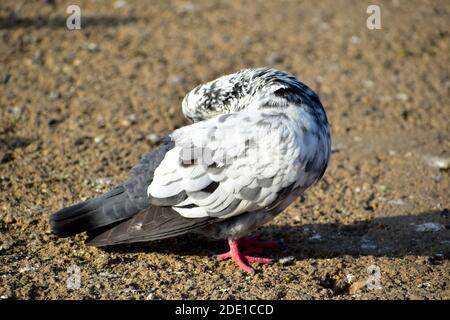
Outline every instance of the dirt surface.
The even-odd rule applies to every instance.
[[[450,185],[448,165],[450,154],[450,34],[450,1],[403,1],[375,2],[381,6],[382,30],[368,30],[366,24],[368,3],[361,1],[81,1],[82,29],[70,31],[65,26],[67,4],[60,1],[0,1],[0,297],[26,299],[181,299],[450,299]],[[226,251],[226,242],[214,242],[191,236],[154,243],[103,250],[85,246],[85,235],[60,240],[49,233],[48,216],[57,209],[99,195],[126,178],[128,170],[157,143],[155,139],[186,123],[179,108],[184,94],[198,84],[242,68],[268,66],[292,72],[319,93],[331,123],[334,149],[330,166],[323,180],[260,231],[264,238],[282,240],[281,249],[268,251],[265,255],[282,261],[269,266],[257,266],[255,275],[247,275],[230,262],[217,262],[212,255]],[[66,287],[72,264],[81,270],[80,289]],[[371,289],[366,284],[369,266],[380,271],[380,289]]]

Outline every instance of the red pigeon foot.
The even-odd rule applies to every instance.
[[[228,240],[230,248],[228,252],[221,254],[217,256],[218,261],[222,261],[230,258],[237,263],[240,268],[249,273],[255,272],[248,264],[249,263],[257,262],[258,263],[269,264],[273,262],[271,259],[251,256],[243,254],[240,250],[238,245],[241,244],[246,250],[246,252],[255,251],[255,249],[260,252],[264,247],[272,247],[276,246],[276,243],[270,243],[272,242],[265,243],[260,241],[253,238],[243,238],[235,240]]]

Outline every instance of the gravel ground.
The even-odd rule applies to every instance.
[[[70,31],[65,26],[67,4],[61,1],[0,1],[0,298],[30,299],[450,299],[450,202],[449,198],[450,118],[450,48],[449,33],[450,3],[446,1],[375,1],[381,8],[382,30],[368,30],[366,26],[368,2],[358,1],[80,1],[83,29]],[[242,68],[268,66],[292,72],[319,93],[330,119],[334,146],[331,163],[324,179],[259,232],[266,238],[282,240],[282,247],[265,254],[280,261],[272,265],[257,266],[255,275],[244,274],[231,262],[218,263],[212,256],[225,250],[226,242],[214,242],[191,236],[146,244],[101,250],[84,245],[85,235],[60,240],[49,233],[48,216],[55,210],[102,193],[123,180],[142,154],[157,146],[157,138],[186,123],[179,109],[183,95],[196,85]],[[368,270],[380,271],[379,287],[367,286]],[[80,289],[66,286],[73,279],[71,265],[80,269]]]

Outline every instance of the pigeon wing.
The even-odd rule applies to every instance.
[[[223,219],[238,215],[242,213],[261,209],[273,204],[282,190],[296,183],[300,179],[307,180],[309,175],[303,171],[303,178],[298,175],[302,173],[298,143],[298,138],[284,115],[278,113],[244,112],[226,114],[176,130],[170,135],[176,146],[169,151],[155,172],[154,178],[148,189],[148,194],[151,203],[169,205],[182,216],[188,218],[198,218],[213,217]]]

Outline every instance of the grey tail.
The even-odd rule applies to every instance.
[[[147,196],[147,187],[151,183],[155,169],[158,167],[167,152],[174,147],[174,143],[168,138],[164,138],[162,145],[153,151],[144,155],[140,162],[136,166],[132,168],[130,176],[124,183],[117,186],[107,193],[97,198],[80,203],[60,210],[50,216],[50,224],[53,233],[61,237],[68,237],[79,233],[92,231],[96,229],[111,228],[118,223],[132,217],[142,211],[150,207],[150,202]]]
[[[105,227],[96,229],[88,232],[88,238],[86,243],[93,246],[100,247],[121,244],[151,241],[174,237],[194,231],[216,221],[218,219],[210,217],[198,218],[193,219],[184,217],[179,214],[170,207],[160,207],[151,205],[130,218]]]
[[[121,221],[130,217],[142,209],[143,205],[130,200],[128,195],[123,186],[119,185],[107,193],[97,198],[76,204],[60,210],[50,216],[50,222],[52,233],[60,237],[67,237],[75,235],[82,232],[89,231]]]

